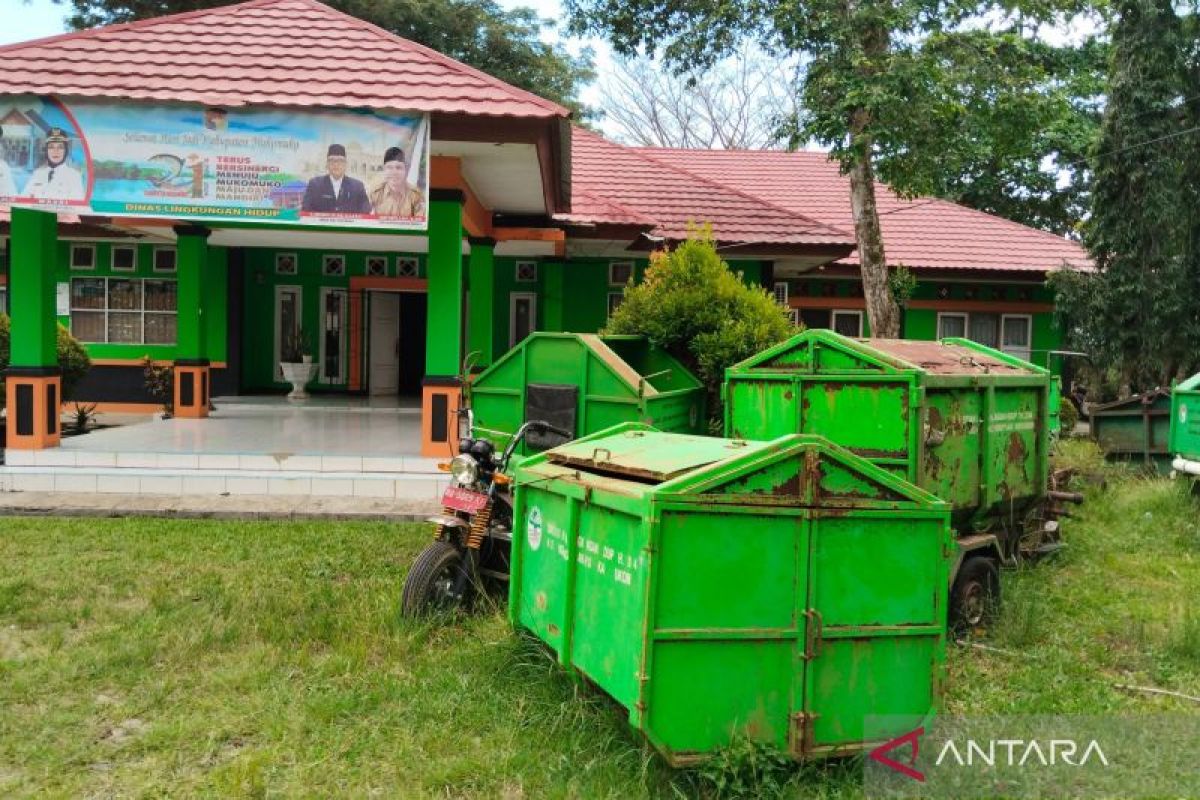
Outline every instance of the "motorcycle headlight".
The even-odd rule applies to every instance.
[[[472,484],[476,481],[478,474],[478,466],[476,461],[472,456],[465,454],[460,454],[453,459],[450,464],[450,471],[452,476],[457,483],[461,485],[467,485]]]

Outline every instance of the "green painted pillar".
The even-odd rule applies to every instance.
[[[461,366],[462,346],[464,280],[462,249],[463,232],[462,223],[463,193],[458,190],[443,190],[433,189],[431,195],[428,228],[428,315],[426,349],[426,375],[440,378],[456,377]]]
[[[495,240],[487,237],[471,237],[469,241],[471,250],[468,263],[469,293],[469,337],[468,352],[476,354],[474,364],[480,368],[490,366],[495,355],[495,327],[493,319],[496,293],[494,256]]]
[[[57,217],[54,213],[14,207],[11,212],[9,281],[10,303],[10,364],[5,373],[7,416],[7,449],[12,450],[36,450],[58,446],[61,434],[61,377],[57,354],[56,283],[57,239]]]
[[[565,264],[558,261],[543,262],[544,287],[541,318],[537,326],[537,330],[556,332],[565,331],[565,304],[566,300],[565,281]]]
[[[173,411],[176,416],[183,418],[203,418],[208,416],[210,405],[210,367],[207,344],[207,322],[204,312],[206,291],[203,284],[208,260],[208,237],[212,231],[202,226],[185,225],[175,227],[177,258],[177,321]]]
[[[456,453],[458,410],[462,394],[458,378],[463,352],[464,275],[462,209],[465,197],[460,189],[431,189],[428,234],[426,369],[422,390],[422,431],[421,454],[427,457],[447,457]]]
[[[210,230],[201,226],[180,226],[175,228],[177,255],[177,337],[176,358],[182,360],[198,360],[207,358],[207,327],[204,315],[204,301],[205,293],[202,283],[208,256],[208,238]]]
[[[54,213],[14,207],[11,214],[9,285],[11,316],[11,343],[10,364],[14,367],[57,367],[56,339],[57,335],[56,302],[57,217]]]

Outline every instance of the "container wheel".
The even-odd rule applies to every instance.
[[[950,628],[956,634],[964,634],[975,628],[987,625],[994,621],[999,608],[1001,593],[998,566],[993,558],[978,555],[968,557],[961,565],[952,587],[950,595]]]
[[[454,596],[452,592],[463,556],[459,549],[447,541],[437,540],[428,544],[416,558],[404,581],[400,609],[401,616],[415,618],[439,611],[448,611],[461,605],[463,598]]]

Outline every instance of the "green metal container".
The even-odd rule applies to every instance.
[[[497,447],[503,447],[524,421],[535,419],[547,421],[580,437],[625,422],[644,422],[664,431],[701,432],[706,421],[704,388],[683,364],[642,337],[540,332],[531,335],[470,382],[469,401],[474,413],[477,433],[490,439]],[[531,434],[518,452],[523,456],[563,442],[554,434]]]
[[[1196,477],[1200,476],[1200,373],[1177,385],[1172,392],[1169,439],[1174,469],[1182,473]]]
[[[1019,523],[1026,511],[1043,498],[1047,482],[1053,375],[1044,368],[965,339],[931,341],[848,338],[827,330],[809,330],[728,369],[724,387],[726,436],[765,440],[787,433],[812,433],[821,435],[951,503],[953,523],[961,532],[991,530]]]
[[[630,721],[675,765],[688,764],[744,735],[805,759],[855,751],[911,730],[937,708],[943,684],[948,557],[953,549],[944,502],[820,437],[792,435],[761,443],[665,433],[628,423],[526,459],[517,467],[509,615],[513,624],[530,631],[554,650],[560,663],[596,684],[628,711]],[[888,717],[885,725],[864,728],[875,714]]]
[[[1095,439],[1108,458],[1114,460],[1135,462],[1163,474],[1170,473],[1172,454],[1169,446],[1171,421],[1171,395],[1165,388],[1151,391],[1108,403],[1092,405],[1089,410],[1091,437]]]

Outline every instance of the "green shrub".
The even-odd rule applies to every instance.
[[[697,229],[673,250],[653,253],[643,283],[625,288],[624,300],[610,318],[603,333],[643,335],[672,354],[694,372],[708,390],[712,414],[719,416],[719,390],[726,368],[796,333],[785,311],[764,288],[747,285],[717,253],[710,229]]]
[[[1079,415],[1077,410],[1072,402],[1065,398],[1060,399],[1059,415],[1060,419],[1060,436],[1064,437],[1071,436],[1079,420]]]
[[[57,328],[57,350],[58,364],[62,372],[62,401],[67,401],[72,397],[75,389],[91,367],[91,361],[85,349],[70,333],[66,328],[59,324]],[[10,319],[6,314],[0,314],[0,371],[9,367],[11,349],[10,334]],[[0,377],[0,407],[5,403],[5,394],[3,390],[3,381]]]

